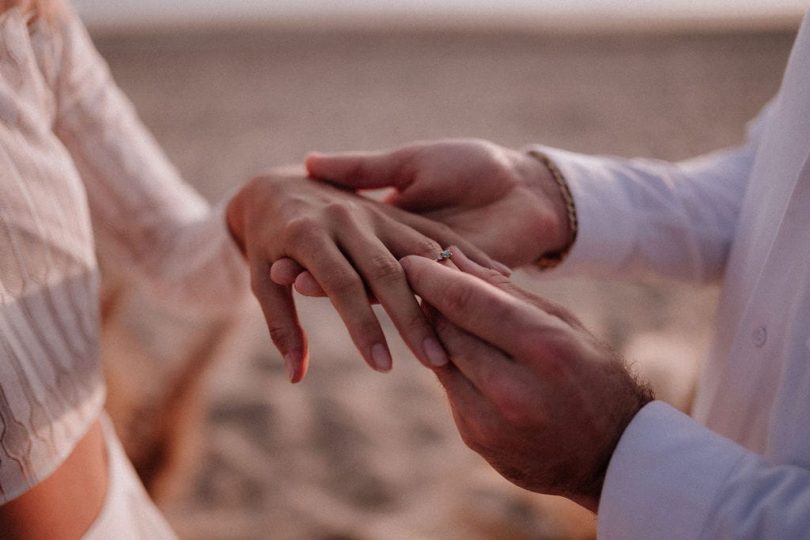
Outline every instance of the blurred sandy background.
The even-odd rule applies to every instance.
[[[252,175],[277,165],[300,161],[308,150],[383,148],[416,139],[443,137],[484,137],[514,147],[538,141],[579,151],[679,159],[741,141],[745,124],[775,91],[794,35],[794,30],[576,35],[498,29],[467,31],[264,29],[105,34],[96,41],[118,81],[187,180],[214,202]],[[214,335],[205,323],[166,313],[132,292],[106,331],[107,360],[127,374],[112,390],[137,399],[165,391],[190,346],[215,351],[215,363],[205,376],[203,393],[195,399],[201,427],[189,430],[189,443],[176,459],[180,471],[164,491],[163,507],[183,538],[377,539],[477,539],[572,538],[593,536],[594,517],[560,501],[525,493],[500,479],[459,441],[437,382],[408,353],[393,332],[389,332],[396,365],[390,375],[375,374],[361,363],[342,325],[325,302],[301,300],[302,318],[312,342],[312,370],[303,384],[291,387],[252,303],[235,329]],[[587,323],[657,381],[660,395],[686,407],[695,368],[704,350],[715,307],[716,290],[658,281],[629,284],[586,280],[538,280],[527,273],[517,278],[570,307]],[[180,422],[195,424],[193,413]]]

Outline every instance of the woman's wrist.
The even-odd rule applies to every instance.
[[[244,192],[249,184],[247,184],[234,195],[226,205],[225,214],[225,218],[226,226],[231,237],[244,256],[246,252],[244,237]]]

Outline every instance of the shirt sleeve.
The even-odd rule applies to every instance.
[[[558,166],[569,184],[577,209],[579,228],[577,239],[568,258],[555,272],[597,274],[601,276],[626,276],[648,272],[691,281],[713,281],[721,276],[726,262],[760,137],[768,114],[767,106],[751,125],[747,142],[743,145],[682,162],[670,162],[648,159],[626,159],[608,156],[589,156],[541,146],[534,147],[549,156]]]
[[[225,202],[212,209],[202,197],[183,181],[137,116],[131,104],[115,84],[104,61],[95,49],[83,25],[74,12],[66,8],[60,31],[59,75],[55,82],[56,110],[54,130],[70,153],[85,185],[93,226],[97,253],[105,269],[133,277],[154,296],[174,308],[202,313],[228,312],[244,298],[248,283],[246,267],[239,251],[228,232],[224,216]]]
[[[810,529],[810,471],[799,466],[774,464],[700,425],[684,414],[661,402],[652,402],[640,411],[625,431],[610,462],[599,506],[598,537],[608,539],[752,538],[804,538]]]

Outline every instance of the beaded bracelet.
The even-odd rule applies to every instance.
[[[536,150],[528,150],[528,154],[542,163],[548,169],[559,189],[566,207],[567,214],[569,225],[571,232],[571,242],[566,245],[562,250],[544,254],[541,258],[536,261],[536,265],[542,270],[546,270],[551,269],[559,265],[569,254],[577,236],[578,228],[578,221],[575,203],[569,186],[561,172],[555,163],[543,152]]]

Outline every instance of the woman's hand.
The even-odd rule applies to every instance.
[[[378,371],[388,371],[392,364],[391,355],[381,328],[370,306],[370,294],[380,302],[415,355],[426,365],[438,366],[446,362],[446,356],[433,330],[424,317],[408,285],[398,259],[410,253],[435,258],[446,245],[463,241],[444,226],[323,183],[310,180],[298,171],[272,174],[251,180],[230,202],[227,209],[227,219],[231,232],[249,262],[253,292],[260,302],[273,341],[283,355],[292,382],[300,381],[306,373],[308,358],[306,339],[298,320],[290,284],[277,284],[271,278],[271,265],[280,259],[293,260],[305,266],[332,302],[346,325],[355,344],[366,361]],[[466,249],[472,249],[482,264],[492,264],[489,258],[466,242]]]
[[[561,307],[513,285],[506,276],[483,269],[454,249],[453,263],[466,274],[421,257],[406,257],[402,262],[412,289],[420,296],[451,359],[451,364],[434,369],[449,398],[456,424],[464,441],[505,477],[519,486],[533,491],[566,496],[596,512],[607,465],[623,431],[642,406],[652,399],[650,392],[633,379],[616,353],[593,337],[574,316]]]

